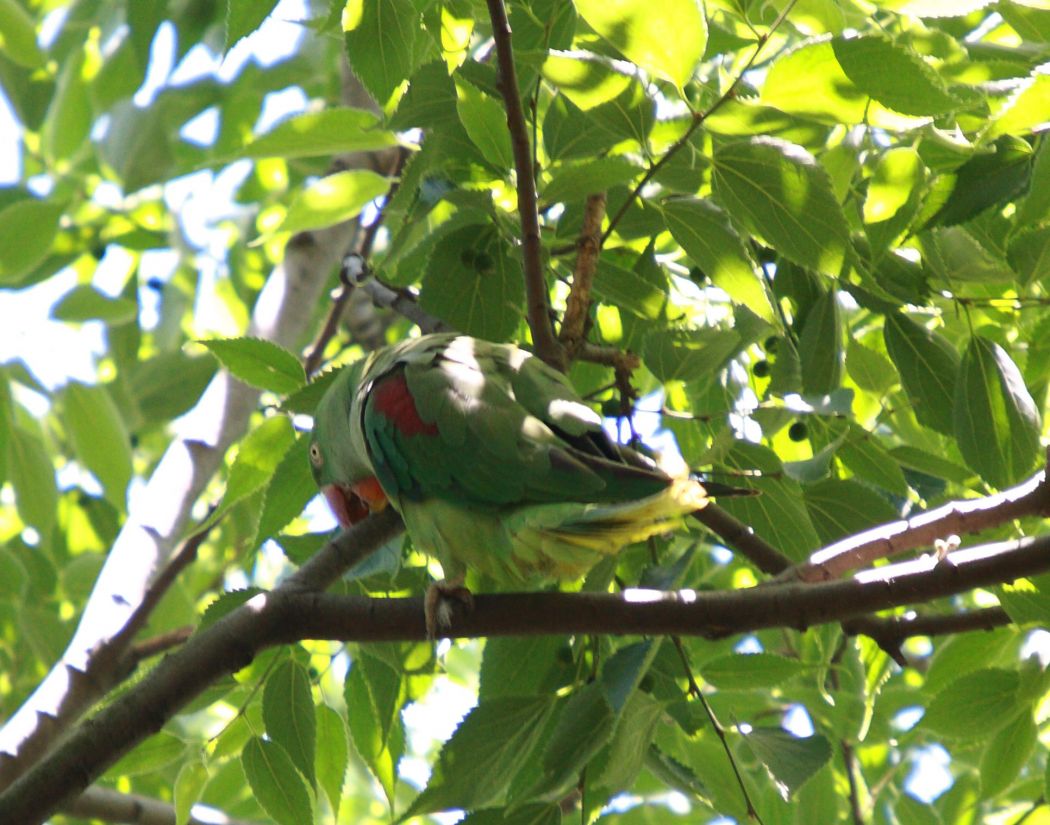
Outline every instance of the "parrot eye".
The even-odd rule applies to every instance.
[[[309,452],[311,462],[315,467],[320,468],[323,463],[323,457],[320,449],[318,445],[315,443],[310,445]]]

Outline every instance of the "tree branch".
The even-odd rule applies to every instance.
[[[889,557],[917,547],[931,546],[936,540],[951,536],[978,532],[1024,516],[1050,515],[1050,484],[1046,484],[1046,472],[1041,471],[1024,483],[998,494],[973,500],[954,502],[910,518],[886,524],[846,538],[814,553],[806,562],[784,570],[777,580],[821,581],[835,578],[850,570],[868,566],[878,559]]]
[[[706,111],[693,113],[691,121],[685,133],[673,143],[656,163],[650,166],[624,202],[610,220],[601,238],[602,245],[606,242],[644,188],[655,176],[688,142],[697,129],[712,115],[735,96],[736,88],[744,76],[752,67],[771,36],[784,21],[794,6],[797,0],[790,0],[781,11],[765,33],[758,37],[754,51],[729,85],[712,105]]]
[[[705,507],[691,514],[693,518],[705,525],[723,540],[726,546],[746,557],[761,571],[770,575],[775,575],[791,567],[791,561],[775,547],[757,535],[751,527],[738,520],[716,504],[710,503]]]
[[[0,788],[5,786],[50,747],[53,740],[102,696],[132,638],[122,631],[140,609],[158,570],[171,558],[187,528],[190,510],[220,466],[228,447],[243,436],[260,394],[221,371],[214,377],[195,408],[181,420],[180,433],[167,450],[140,494],[106,559],[75,632],[60,660],[0,731]],[[324,277],[345,249],[350,230],[346,225],[294,236],[286,247],[284,260],[271,274],[254,307],[248,333],[293,348],[299,345],[323,286]]]
[[[583,224],[577,242],[577,257],[571,289],[568,297],[559,335],[559,341],[565,349],[566,359],[571,362],[584,342],[589,313],[591,288],[602,245],[601,224],[605,214],[606,194],[602,192],[589,195],[585,204]]]
[[[162,661],[144,679],[79,727],[56,749],[0,795],[0,822],[36,825],[79,793],[117,759],[161,726],[217,678],[243,668],[264,648],[309,639],[339,639],[345,641],[390,641],[425,640],[422,598],[376,598],[336,596],[305,588],[326,581],[397,534],[401,521],[388,510],[371,517],[339,537],[294,576],[271,593],[259,595],[193,637],[185,646]],[[695,635],[714,638],[771,627],[807,628],[811,625],[856,617],[870,612],[940,598],[1038,573],[1050,569],[1050,535],[960,550],[939,561],[931,557],[867,571],[851,579],[810,584],[791,582],[734,591],[719,592],[628,590],[621,594],[539,592],[475,596],[472,611],[455,611],[447,636],[478,637],[595,633]]]
[[[314,591],[303,592],[305,587],[326,586],[347,568],[376,550],[403,529],[399,515],[391,507],[339,535],[272,593],[260,595],[201,632],[161,662],[123,696],[77,727],[59,747],[51,750],[0,794],[0,823],[38,824],[80,794],[123,754],[160,729],[178,711],[220,677],[246,667],[261,649],[283,641],[280,624],[288,619],[286,602],[304,607],[320,596]]]
[[[305,360],[304,367],[307,375],[313,375],[320,366],[327,345],[336,332],[345,307],[356,284],[350,273],[356,259],[359,265],[366,266],[384,217],[385,208],[399,187],[399,177],[410,153],[402,147],[394,157],[391,168],[385,172],[394,178],[372,223],[360,234],[360,238],[342,260],[339,276],[341,287],[333,299],[329,312],[321,331],[312,346]]]
[[[537,356],[557,369],[565,370],[565,355],[552,329],[548,291],[542,258],[536,191],[531,149],[526,121],[521,103],[511,43],[511,30],[503,0],[487,0],[499,70],[499,85],[504,101],[515,166],[518,208],[522,232],[522,252],[527,304],[527,317]]]
[[[96,786],[87,790],[64,810],[66,814],[77,817],[127,825],[176,825],[175,810],[171,804],[137,794],[127,794]],[[212,817],[201,819],[192,815],[184,825],[206,825],[219,821]],[[225,825],[254,825],[244,820],[225,817],[220,821]]]

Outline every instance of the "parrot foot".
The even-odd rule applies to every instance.
[[[435,582],[428,587],[424,599],[424,608],[427,636],[432,641],[436,640],[442,632],[447,631],[451,626],[454,608],[457,603],[468,611],[474,608],[474,600],[471,591],[463,585],[464,577],[458,576],[452,579]]]

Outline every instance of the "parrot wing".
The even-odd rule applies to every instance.
[[[615,445],[602,431],[600,417],[577,396],[568,382],[538,359],[512,345],[493,344],[464,336],[432,335],[406,342],[375,363],[365,376],[352,413],[377,478],[390,499],[417,501],[433,498],[493,507],[564,501],[587,502],[629,501],[653,495],[668,487],[672,480],[644,457]]]

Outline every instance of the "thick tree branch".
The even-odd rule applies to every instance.
[[[309,638],[354,641],[422,640],[426,638],[422,598],[380,599],[337,596],[303,588],[332,580],[343,568],[396,535],[402,525],[389,511],[367,519],[324,549],[321,561],[312,562],[271,593],[261,594],[195,636],[122,696],[74,731],[64,743],[0,795],[0,822],[35,825],[81,792],[113,762],[164,724],[217,678],[246,666],[263,648]],[[719,592],[629,590],[619,594],[541,592],[476,596],[473,611],[455,613],[448,634],[455,637],[597,633],[698,635],[712,638],[773,627],[806,628],[815,624],[854,618],[874,611],[936,599],[1042,572],[1050,568],[1050,535],[960,550],[941,560],[930,557],[867,571],[850,579],[809,584],[798,582]]]
[[[157,573],[171,559],[188,526],[190,510],[220,466],[228,447],[244,435],[260,392],[236,381],[223,371],[216,375],[192,412],[182,419],[180,433],[162,457],[136,502],[109,553],[68,648],[36,690],[0,731],[0,788],[6,785],[48,749],[55,738],[102,696],[132,638],[122,631],[139,611]],[[248,333],[293,348],[299,346],[327,274],[338,260],[351,231],[343,225],[315,233],[299,233],[288,242],[283,262],[272,272],[254,307]]]
[[[935,541],[954,535],[972,534],[1025,516],[1050,515],[1050,485],[1046,481],[1046,471],[1041,471],[1023,484],[995,495],[972,500],[954,502],[910,518],[886,524],[846,538],[816,552],[806,562],[783,571],[777,579],[784,580],[818,581],[836,578],[850,570],[868,566],[878,559],[889,557],[914,548],[931,546]]]
[[[558,369],[565,369],[564,352],[552,330],[548,289],[543,265],[535,180],[528,129],[520,97],[511,43],[511,30],[503,0],[487,0],[499,70],[499,85],[504,101],[515,166],[518,208],[522,232],[522,249],[528,320],[536,353],[541,359]]]
[[[312,590],[304,595],[303,587],[326,587],[335,577],[397,535],[402,528],[400,517],[391,509],[370,518],[330,542],[293,576],[271,593],[261,595],[191,638],[182,648],[164,659],[129,692],[77,727],[61,745],[44,756],[0,795],[0,823],[39,824],[85,790],[113,761],[160,729],[171,717],[218,678],[247,666],[261,649],[283,641],[280,623],[290,620],[285,600],[293,604],[310,603],[321,595]]]

